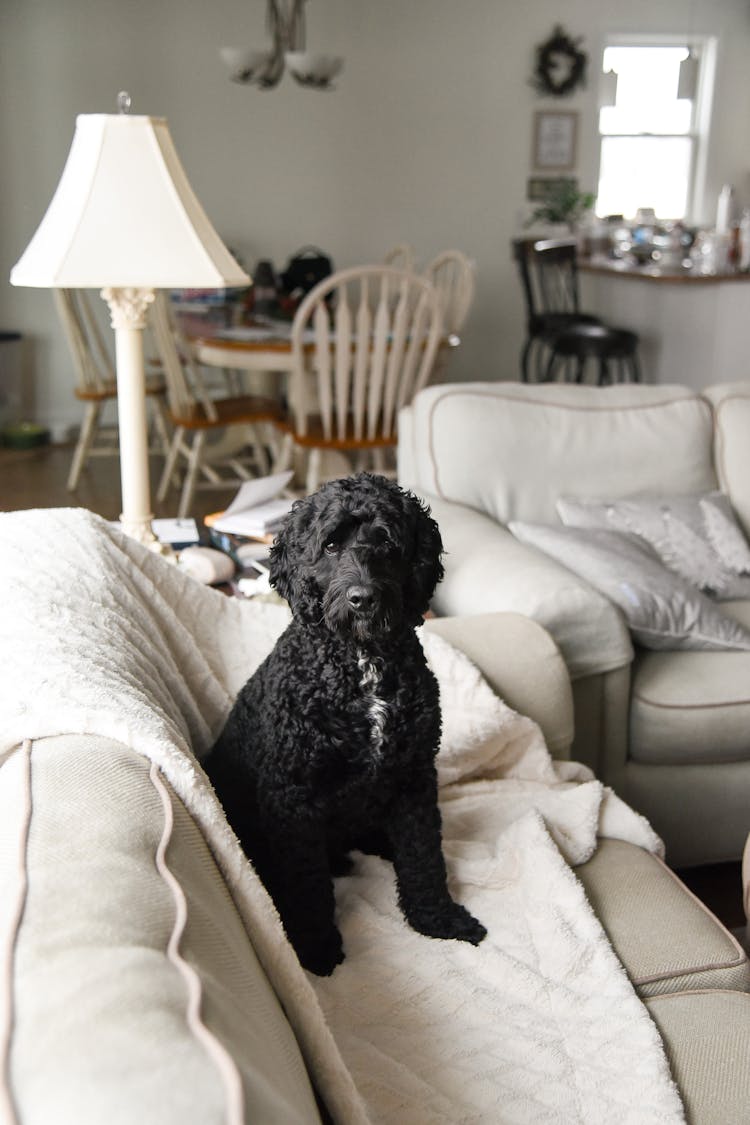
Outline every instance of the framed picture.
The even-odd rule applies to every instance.
[[[578,179],[573,177],[528,177],[527,184],[526,197],[531,202],[545,202],[552,196],[556,194],[565,187],[578,191]]]
[[[575,164],[578,117],[577,111],[554,111],[541,110],[534,114],[533,167],[540,171],[568,171],[573,169]]]

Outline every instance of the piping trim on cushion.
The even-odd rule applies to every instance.
[[[176,968],[185,982],[187,993],[186,1021],[189,1029],[201,1044],[216,1066],[225,1089],[227,1100],[227,1125],[244,1125],[244,1098],[242,1084],[238,1069],[230,1054],[219,1040],[206,1026],[201,1015],[202,984],[198,973],[181,955],[179,948],[187,920],[187,901],[181,885],[166,863],[166,851],[171,839],[174,823],[174,814],[170,797],[158,767],[152,762],[150,769],[150,779],[161,800],[164,813],[164,824],[155,859],[157,870],[171,891],[175,904],[175,920],[166,951],[167,958]]]
[[[0,1014],[0,1117],[10,1125],[16,1125],[18,1119],[11,1091],[10,1068],[10,1052],[14,1014],[14,990],[13,969],[19,933],[28,895],[28,840],[33,807],[31,788],[31,755],[32,741],[27,739],[23,743],[19,753],[23,756],[22,778],[23,790],[21,796],[19,853],[18,887],[16,900],[10,907],[8,912],[10,920],[6,950],[5,980],[1,982],[4,986],[5,1000],[4,1009]]]

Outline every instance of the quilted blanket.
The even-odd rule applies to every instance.
[[[24,739],[63,733],[95,733],[119,739],[157,764],[202,828],[233,893],[256,951],[289,1016],[315,1080],[338,1124],[569,1123],[682,1123],[683,1110],[658,1037],[570,868],[591,856],[601,835],[617,836],[658,852],[660,844],[647,823],[600,785],[582,765],[552,762],[538,727],[498,700],[469,661],[439,638],[425,634],[424,649],[440,683],[444,730],[438,763],[445,846],[452,891],[489,929],[480,947],[426,938],[409,929],[398,910],[392,868],[381,859],[357,855],[352,875],[337,881],[337,906],[347,957],[329,979],[305,974],[285,939],[275,909],[229,828],[200,764],[243,681],[264,658],[288,620],[285,608],[227,598],[203,586],[91,514],[78,509],[0,514],[0,650],[4,671],[0,681],[0,759]]]

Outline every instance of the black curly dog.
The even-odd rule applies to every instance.
[[[442,572],[442,545],[437,525],[417,498],[383,477],[365,473],[324,484],[317,492],[295,503],[271,550],[271,583],[292,607],[293,619],[269,656],[244,686],[205,767],[244,850],[272,896],[301,964],[318,975],[328,975],[344,958],[341,936],[335,925],[332,875],[348,871],[348,852],[354,848],[385,856],[394,862],[400,906],[411,927],[425,935],[480,943],[487,930],[449,895],[442,851],[435,762],[441,727],[438,688],[415,632]]]

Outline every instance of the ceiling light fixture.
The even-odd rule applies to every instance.
[[[262,89],[269,89],[278,85],[286,68],[298,83],[304,86],[324,90],[332,89],[333,80],[343,67],[343,58],[336,56],[312,54],[306,50],[304,7],[306,0],[268,0],[266,21],[273,47],[268,51],[237,47],[222,47],[219,54],[230,69],[232,81],[257,86]]]

